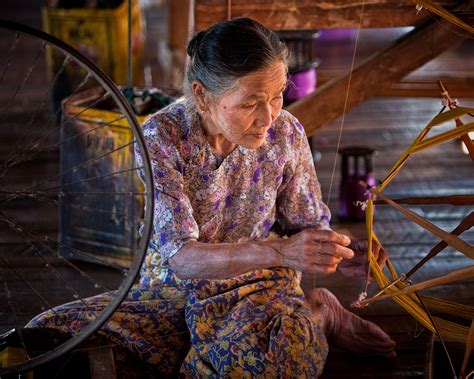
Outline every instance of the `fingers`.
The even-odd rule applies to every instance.
[[[352,239],[350,244],[349,247],[350,248],[355,251],[367,251],[368,249],[368,240],[364,239]]]
[[[316,253],[308,257],[306,272],[312,273],[325,274],[330,274],[336,272],[338,265],[343,261],[342,257],[326,254],[320,253]]]
[[[381,248],[379,244],[375,241],[374,240],[372,247],[372,253],[374,257],[375,260],[379,260],[378,259],[380,255],[380,252]],[[367,247],[366,252],[368,248],[369,247]]]
[[[318,249],[320,254],[327,255],[331,257],[336,257],[341,259],[352,259],[354,256],[354,252],[350,249],[348,248],[335,243],[319,243],[321,244],[316,244],[319,249]]]
[[[318,254],[313,254],[310,258],[312,264],[325,265],[331,266],[340,264],[343,259],[344,258],[336,256],[325,254],[320,254],[316,253]]]
[[[311,269],[306,271],[307,272],[313,274],[331,274],[335,273],[337,269],[337,265],[332,265],[314,264]]]
[[[331,230],[317,229],[313,228],[311,229],[307,229],[307,232],[310,233],[312,239],[316,242],[326,242],[335,243],[346,247],[350,245],[351,241],[349,237]]]
[[[375,241],[373,243],[372,253],[380,269],[383,269],[388,258],[386,251],[382,248],[380,244]]]
[[[379,254],[377,258],[377,263],[380,268],[383,269],[388,258],[388,254],[386,252],[383,248],[381,248]]]
[[[314,273],[330,274],[335,272],[339,264],[345,259],[352,259],[355,253],[348,247],[351,241],[349,237],[331,230],[323,230],[312,228],[314,229],[307,229],[291,237],[290,244],[290,248],[304,253],[296,255],[287,260],[290,266],[305,272]],[[299,251],[298,247],[303,248]]]
[[[352,249],[356,252],[356,258],[353,260],[359,260],[361,261],[366,260],[366,255],[358,254],[361,253],[367,252],[368,248],[368,240],[364,239],[353,239],[348,247]],[[388,258],[388,255],[381,245],[377,241],[373,241],[372,246],[372,255],[375,260],[380,268],[383,269]]]
[[[306,237],[309,238],[309,245],[313,248],[316,253],[320,253],[338,257],[345,259],[352,259],[354,252],[348,247],[351,241],[350,238],[345,235],[329,230],[311,229],[307,229],[306,233]]]

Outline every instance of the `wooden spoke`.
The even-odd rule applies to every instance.
[[[459,378],[463,378],[465,377],[465,373],[469,359],[471,355],[474,348],[474,319],[471,323],[471,325],[470,329],[466,343],[466,348],[462,366]]]
[[[469,195],[454,195],[450,196],[430,197],[423,197],[411,198],[413,197],[405,198],[393,199],[391,200],[398,204],[417,205],[436,205],[441,204],[457,206],[474,205],[474,193]],[[385,204],[384,200],[375,200],[373,204]]]
[[[459,109],[457,102],[452,99],[441,81],[438,81],[438,86],[440,87],[442,96],[445,101],[448,105],[451,110]],[[474,145],[469,135],[470,134],[463,134],[461,138],[467,149],[472,160],[474,161]],[[455,119],[456,127],[461,127],[464,123],[457,117]]]
[[[435,256],[445,248],[447,247],[447,243],[444,241],[442,241],[432,248],[426,257],[425,257],[419,262],[406,274],[406,278],[408,278],[412,275],[429,260]],[[463,219],[459,225],[450,233],[453,235],[459,235],[465,231],[471,228],[474,224],[474,212],[471,212],[467,217]]]
[[[445,241],[449,245],[461,252],[472,259],[474,259],[474,246],[471,245],[451,234],[446,232],[430,222],[413,212],[399,205],[386,196],[381,193],[374,188],[370,188],[369,191],[402,213],[408,218],[432,233]]]
[[[440,285],[447,284],[452,282],[474,278],[474,265],[468,267],[453,271],[443,276],[438,277],[431,279],[415,284],[411,285],[397,291],[390,293],[381,295],[367,299],[358,301],[357,306],[363,307],[371,303],[394,297],[394,296],[407,295],[419,291]]]
[[[447,141],[459,137],[461,137],[474,130],[474,121],[473,123],[465,124],[454,129],[448,131],[426,139],[420,142],[415,146],[412,147],[409,152],[414,153],[426,149],[430,147]]]

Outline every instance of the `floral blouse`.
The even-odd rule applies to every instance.
[[[142,283],[152,283],[158,280],[166,282],[170,277],[171,270],[167,264],[168,259],[177,253],[186,242],[193,240],[209,243],[239,242],[266,239],[271,230],[277,228],[282,234],[290,234],[309,227],[329,228],[330,212],[321,199],[320,186],[317,179],[310,149],[303,127],[294,116],[283,109],[268,131],[264,144],[259,149],[249,149],[239,146],[224,159],[216,154],[208,142],[201,124],[200,117],[189,100],[174,103],[151,116],[142,126],[152,165],[155,197],[154,230],[142,273]],[[138,166],[142,158],[137,154]]]

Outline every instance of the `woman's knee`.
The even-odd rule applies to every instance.
[[[34,317],[27,323],[25,327],[30,328],[41,328],[52,327],[53,323],[53,320],[55,316],[54,312],[52,310],[48,310],[39,314]]]

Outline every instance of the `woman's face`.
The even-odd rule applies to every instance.
[[[285,64],[279,61],[260,71],[250,74],[238,79],[234,87],[218,97],[207,101],[208,112],[204,113],[207,132],[213,135],[220,135],[231,143],[253,149],[258,148],[264,143],[266,134],[272,123],[279,116],[283,103],[283,93],[287,80],[287,69]]]

